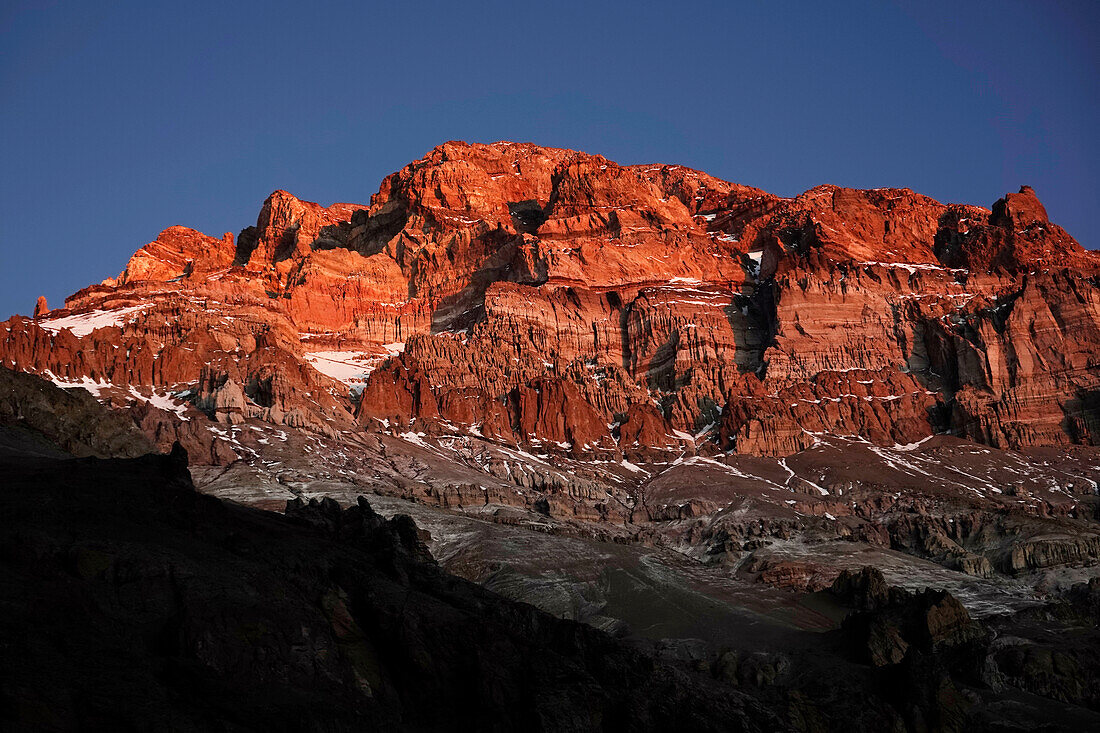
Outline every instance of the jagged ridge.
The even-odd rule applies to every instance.
[[[647,456],[666,450],[732,449],[740,453],[786,455],[810,446],[815,432],[854,434],[887,446],[945,431],[1005,448],[1096,442],[1100,307],[1097,259],[1055,225],[1027,186],[987,209],[939,203],[906,189],[854,190],[824,185],[788,200],[678,166],[619,166],[603,157],[531,145],[447,143],[384,180],[368,207],[341,203],[325,209],[278,190],[266,201],[255,226],[219,240],[173,226],[136,254],[120,276],[75,294],[62,309],[8,322],[0,353],[4,364],[74,382],[94,380],[177,391],[222,422],[248,416],[327,432],[354,423],[431,432],[456,426],[512,444],[558,446],[579,455]]]

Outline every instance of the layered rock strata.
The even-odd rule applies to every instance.
[[[7,321],[0,345],[4,365],[70,382],[92,381],[179,395],[221,423],[248,417],[325,432],[350,424],[408,426],[432,433],[453,425],[515,445],[641,457],[688,449],[785,456],[813,444],[813,433],[838,431],[888,446],[946,432],[1005,448],[1096,442],[1100,364],[1100,260],[1052,223],[1030,187],[999,200],[991,209],[943,204],[905,189],[855,190],[823,185],[788,200],[678,166],[621,166],[595,155],[523,144],[445,144],[387,178],[368,204],[322,207],[278,190],[265,202],[255,226],[220,239],[172,226],[135,254],[121,275],[69,297],[65,308]]]

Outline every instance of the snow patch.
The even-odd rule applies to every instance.
[[[90,334],[96,329],[112,326],[121,326],[132,321],[134,315],[148,309],[150,305],[146,304],[113,310],[96,310],[81,314],[37,321],[37,325],[42,329],[56,334],[67,328],[76,336],[81,338]]]
[[[370,374],[384,361],[403,352],[405,347],[404,341],[382,345],[383,353],[360,351],[319,351],[307,352],[304,356],[306,362],[325,375],[350,387],[354,390],[361,390]]]
[[[148,396],[141,394],[132,384],[129,388],[129,393],[136,399],[148,403],[154,407],[165,411],[175,413],[182,421],[189,421],[190,417],[185,414],[186,410],[186,404],[177,404],[169,395],[158,395],[155,392]]]
[[[409,431],[399,434],[397,437],[423,448],[430,448],[430,446],[421,438],[426,434]]]
[[[105,381],[96,381],[87,376],[82,376],[79,381],[63,379],[54,375],[48,369],[44,373],[50,381],[62,388],[83,388],[98,398],[102,389],[113,386]]]

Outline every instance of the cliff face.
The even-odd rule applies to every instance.
[[[887,446],[946,431],[1003,448],[1097,442],[1100,378],[1100,259],[1051,222],[1027,186],[986,209],[940,203],[905,189],[854,190],[822,185],[789,200],[677,166],[620,166],[599,156],[522,144],[445,144],[385,179],[369,205],[338,204],[325,208],[278,190],[265,202],[255,226],[221,240],[172,226],[136,253],[120,276],[77,293],[60,309],[8,320],[0,344],[2,364],[72,384],[90,381],[167,401],[182,415],[191,403],[222,423],[253,417],[328,433],[351,425],[458,429],[520,445],[642,456],[709,445],[746,454],[787,455],[813,444],[815,432],[850,434]],[[219,459],[191,441],[191,452]]]

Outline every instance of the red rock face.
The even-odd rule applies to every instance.
[[[996,202],[991,210],[939,203],[906,189],[855,190],[823,185],[788,200],[674,165],[620,166],[599,156],[522,144],[446,144],[386,178],[368,205],[338,204],[325,208],[278,190],[267,199],[254,226],[218,240],[183,227],[171,227],[136,253],[119,277],[76,293],[61,310],[36,309],[36,320],[13,317],[0,335],[0,362],[69,384],[95,382],[113,399],[168,400],[175,408],[231,425],[250,418],[326,433],[344,429],[462,431],[503,442],[593,456],[638,457],[684,451],[787,455],[813,444],[816,433],[855,435],[877,444],[911,443],[941,431],[1007,448],[1100,442],[1100,259],[1054,225],[1029,187]],[[184,421],[146,426],[163,441],[187,432]],[[214,463],[224,459],[208,446],[191,446]]]
[[[1049,220],[1045,209],[1030,187],[1023,186],[1019,193],[1007,195],[996,202],[988,216],[982,218],[981,212],[953,206],[941,222],[942,226],[936,237],[937,254],[943,261],[953,266],[982,270],[1004,270],[1014,273],[1067,268],[1092,272],[1097,267],[1094,253],[1084,251],[1070,235]]]
[[[169,281],[177,278],[198,280],[232,264],[234,253],[233,235],[227,232],[220,241],[186,227],[174,226],[162,231],[155,240],[136,252],[128,263],[126,269],[116,278],[107,280],[103,284],[112,287],[145,281]]]

